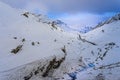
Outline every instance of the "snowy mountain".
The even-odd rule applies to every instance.
[[[79,29],[78,31],[81,33],[86,33],[94,29],[92,28],[94,27],[84,26],[86,27],[81,27],[80,31]]]
[[[115,22],[120,20],[120,14],[116,14],[116,15],[105,21],[99,23],[95,28],[97,28],[102,26],[106,24],[111,24],[109,23]]]
[[[84,44],[84,46],[81,51],[82,54],[81,55],[87,63],[93,63],[95,67],[94,68],[94,69],[90,71],[91,70],[89,70],[82,74],[83,73],[80,73],[81,77],[83,74],[84,78],[79,78],[82,80],[89,80],[88,78],[89,76],[90,80],[94,80],[94,77],[96,78],[95,80],[120,80],[120,77],[118,76],[120,71],[120,60],[119,56],[120,48],[119,50],[120,46],[120,40],[119,42],[120,38],[119,36],[120,30],[120,21],[115,21],[111,23],[110,23],[95,29],[92,31],[91,31],[84,35],[83,36],[84,39],[90,41],[94,42],[96,45],[91,46],[87,44]],[[100,79],[101,77],[104,79]],[[96,79],[98,78],[99,76],[99,79]]]
[[[32,13],[26,12],[22,15],[25,16],[27,18],[31,17],[32,16],[33,16],[33,20],[36,20],[38,22],[47,23],[45,24],[54,25],[60,27],[62,29],[64,29],[64,31],[70,31],[70,29],[67,24],[63,22],[60,20],[53,20],[42,14],[37,14],[39,15]]]
[[[92,30],[102,26],[106,24],[107,24],[118,21],[120,20],[120,14],[116,14],[116,15],[112,17],[107,20],[103,21],[99,23],[95,26],[90,27],[90,26],[81,27],[79,30],[76,31],[79,31],[81,33],[86,33]]]
[[[0,33],[1,31],[0,38],[0,71],[0,80],[120,80],[119,73],[120,75],[120,60],[119,56],[120,48],[120,39],[119,35],[120,31],[120,21],[118,20],[115,21],[108,24],[106,24],[89,32],[85,34],[82,34],[65,31],[62,28],[64,24],[66,27],[66,24],[58,20],[57,21],[49,19],[46,16],[33,14],[29,12],[25,12],[17,10],[1,2],[0,3]]]

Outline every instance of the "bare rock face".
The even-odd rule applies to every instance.
[[[14,49],[12,49],[11,53],[17,54],[22,48],[23,45],[19,45]]]

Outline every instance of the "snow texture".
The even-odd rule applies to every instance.
[[[52,20],[41,14],[42,15],[38,15],[28,12],[26,12],[12,8],[6,4],[0,2],[0,33],[1,31],[0,38],[0,80],[120,80],[120,55],[119,57],[120,49],[120,21],[118,20],[113,20],[108,23],[101,26],[85,34],[81,34],[76,32],[69,32],[62,29],[61,28],[67,26],[66,24],[58,20]]]

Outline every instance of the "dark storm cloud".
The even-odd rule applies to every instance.
[[[13,6],[14,7],[21,8],[25,8],[27,4],[28,5],[30,3],[34,3],[32,2],[38,3],[35,5],[42,5],[40,4],[44,5],[47,9],[48,10],[50,11],[48,12],[63,13],[72,13],[83,12],[98,13],[113,12],[119,12],[120,10],[120,0],[0,0],[1,1],[5,2]],[[41,6],[39,8],[40,10]],[[32,5],[31,6],[32,8]]]

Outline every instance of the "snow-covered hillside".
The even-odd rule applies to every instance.
[[[42,15],[37,15],[27,12],[20,11],[13,8],[5,4],[0,2],[0,33],[1,31],[0,38],[0,80],[120,80],[119,73],[120,75],[120,60],[119,56],[120,48],[120,39],[119,35],[120,31],[120,21],[115,21],[100,27],[100,28],[95,29],[86,34],[72,33],[64,31],[64,30],[60,28],[67,25],[62,22],[57,20],[57,21],[52,20]]]
[[[118,14],[117,14],[109,19],[105,21],[101,22],[96,26],[93,28],[97,28],[102,26],[106,24],[111,24],[109,23],[115,22],[120,20],[120,13]]]
[[[111,24],[109,23],[115,22],[120,20],[120,13],[118,14],[117,14],[107,20],[100,22],[95,26],[89,27],[91,26],[85,26],[78,28],[80,29],[75,31],[79,31],[81,33],[86,33],[93,30],[94,29],[95,29],[102,26],[106,24]]]
[[[12,80],[17,79],[21,80],[30,75],[30,73],[37,69],[39,66],[39,68],[42,67],[46,68],[48,67],[51,60],[57,59],[54,65],[55,67],[55,65],[59,67],[59,66],[66,56],[66,50],[69,49],[73,48],[73,50],[69,53],[73,53],[76,49],[74,47],[76,43],[77,45],[77,35],[64,32],[63,30],[58,27],[53,23],[46,23],[48,22],[47,19],[44,19],[43,21],[43,15],[42,17],[42,21],[38,19],[42,16],[38,15],[38,18],[36,15],[26,12],[27,13],[23,13],[12,8],[5,4],[1,3],[0,4],[0,16],[1,14],[0,23],[0,33],[1,31],[0,38],[1,36],[0,42],[1,46],[0,47],[0,77],[1,79],[0,80]],[[38,75],[43,75],[46,77],[47,75],[49,70],[45,69],[43,69],[45,70]],[[9,74],[9,76],[5,77],[7,76],[4,75]],[[18,72],[18,75],[16,75],[16,72]],[[30,68],[26,68],[28,67],[32,67]],[[11,74],[11,71],[12,72],[14,73]],[[24,67],[25,67],[26,67],[25,70]],[[8,73],[5,72],[8,71]],[[23,72],[22,73],[22,74],[19,73]],[[41,78],[40,78],[41,80],[43,79]],[[54,72],[49,72],[52,73]],[[10,74],[9,73],[10,70]]]
[[[120,54],[119,56],[120,50],[120,35],[119,37],[120,31],[120,22],[119,20],[108,24],[105,24],[105,25],[93,30],[82,36],[85,40],[92,41],[92,42],[97,45],[93,45],[93,46],[87,44],[83,44],[86,42],[83,40],[84,43],[81,45],[85,45],[81,48],[81,52],[80,56],[85,60],[86,64],[91,63],[93,63],[94,64],[93,69],[86,71],[82,74],[83,73],[79,73],[79,75],[78,80],[94,80],[95,77],[95,80],[120,80],[120,76],[119,78],[120,72]],[[80,77],[83,76],[85,77]],[[102,78],[104,79],[99,79]]]

